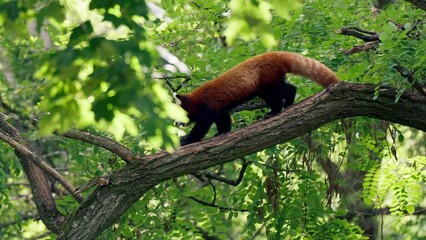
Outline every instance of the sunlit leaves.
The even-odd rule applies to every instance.
[[[43,25],[45,20],[48,19],[54,19],[58,22],[63,22],[65,18],[65,12],[63,6],[58,2],[60,1],[52,0],[51,1],[47,1],[48,5],[47,3],[43,8],[40,9],[36,16],[37,20],[37,30],[40,31],[40,30]]]
[[[273,16],[271,10],[274,9],[278,15],[284,18],[289,18],[289,11],[297,9],[302,5],[297,1],[279,0],[275,0],[271,3],[267,1],[230,0],[229,6],[231,11],[231,17],[228,23],[228,27],[224,33],[227,37],[227,41],[232,44],[238,36],[247,41],[255,39],[259,35],[262,42],[265,47],[269,48],[275,45],[276,43],[274,36],[270,31],[269,25],[271,22]]]
[[[111,22],[117,27],[123,24],[132,29],[132,34],[123,32],[121,37],[112,40],[109,35],[99,36],[99,22],[88,20],[79,24],[71,30],[70,38],[65,48],[56,50],[51,53],[36,75],[39,79],[47,79],[49,84],[45,90],[46,95],[42,98],[41,109],[45,113],[40,122],[40,133],[44,135],[55,131],[64,132],[72,128],[79,128],[94,126],[110,133],[117,139],[121,139],[126,132],[134,136],[142,131],[148,141],[152,143],[156,148],[163,147],[169,149],[178,142],[176,137],[168,137],[172,134],[166,120],[183,114],[173,115],[175,110],[171,111],[166,98],[154,94],[160,91],[151,91],[151,87],[159,85],[152,82],[149,68],[153,61],[153,47],[144,41],[143,27],[133,21],[134,16],[146,17],[147,10],[144,3],[140,3],[136,9],[130,2],[102,2],[92,1],[90,6],[95,9],[105,9],[110,17],[103,19]],[[146,122],[142,125],[144,129],[138,130],[134,121],[142,117]],[[115,30],[111,25],[110,30]]]
[[[365,176],[363,193],[364,201],[369,205],[379,208],[389,205],[391,213],[398,215],[403,215],[404,212],[413,213],[416,205],[420,204],[423,198],[422,189],[426,181],[425,168],[426,170],[426,158],[423,156],[418,156],[411,159],[407,159],[406,162],[398,162],[388,161],[384,164],[371,168]]]
[[[70,196],[65,196],[60,199],[56,200],[56,205],[60,213],[64,214],[65,216],[69,215],[79,207],[79,206],[76,200]]]
[[[295,51],[317,59],[334,69],[345,81],[392,84],[400,87],[400,93],[412,87],[392,67],[398,61],[420,81],[425,74],[426,57],[425,24],[416,22],[424,13],[413,9],[404,3],[391,5],[373,20],[370,11],[371,1],[305,1],[301,8],[298,1],[283,0],[257,1],[234,0],[230,1],[176,0],[156,1],[149,14],[144,1],[75,1],[59,1],[8,1],[0,3],[0,43],[5,56],[16,79],[9,83],[0,75],[2,99],[23,117],[41,119],[31,138],[37,139],[53,132],[62,133],[71,128],[86,128],[91,132],[116,139],[139,154],[154,152],[160,148],[170,150],[178,141],[172,118],[184,122],[185,115],[181,109],[172,103],[171,94],[173,87],[186,94],[206,81],[212,79],[244,60],[273,46],[275,50]],[[394,214],[416,214],[418,204],[423,198],[425,175],[423,156],[406,160],[400,154],[397,162],[390,156],[389,143],[381,122],[365,118],[356,118],[330,124],[303,137],[246,158],[251,164],[241,184],[235,187],[200,176],[188,175],[161,184],[152,189],[101,237],[107,238],[182,239],[201,236],[201,230],[219,239],[259,238],[281,239],[362,239],[361,232],[355,221],[363,217],[347,218],[349,206],[356,206],[362,213],[370,208],[359,208],[360,184],[366,171],[363,195],[365,202],[375,207],[390,207]],[[114,154],[95,146],[54,136],[43,138],[42,145],[54,149],[48,160],[79,187],[94,177],[106,174],[125,165]],[[335,30],[345,26],[355,26],[379,32],[382,40],[378,49],[348,56],[341,53],[340,48],[350,48],[361,40],[335,34]],[[19,177],[19,168],[10,148],[1,145],[0,178],[0,195],[28,195],[28,187],[10,188],[10,176]],[[240,112],[233,115],[233,130],[260,120],[266,110]],[[289,76],[289,80],[298,87],[298,101],[310,96],[322,89],[306,79]],[[237,161],[205,171],[232,179],[237,178],[242,162]],[[405,144],[402,148],[421,152],[420,138],[398,134],[396,140]],[[73,200],[67,197],[57,203],[61,212],[68,214],[77,206]],[[5,207],[0,215],[16,217],[12,212],[12,197],[2,197],[0,202]],[[331,175],[318,163],[325,159],[338,166]],[[41,29],[51,36],[53,47],[46,49],[40,34]],[[328,193],[340,187],[346,190],[344,194],[331,196],[333,207],[327,205]],[[208,207],[189,198],[194,197],[227,208]],[[273,195],[268,185],[273,177],[278,181]],[[44,139],[58,139],[57,147],[45,143]],[[28,23],[36,23],[36,31],[29,35]],[[329,179],[340,174],[344,175],[331,184]],[[209,138],[216,133],[212,128]],[[276,159],[277,165],[270,164]]]
[[[143,17],[147,17],[148,10],[145,1],[135,0],[129,1],[125,1],[125,2],[117,0],[118,1],[108,1],[96,0],[92,0],[90,3],[90,8],[93,9],[103,9],[107,10],[116,6],[119,6],[121,13],[126,16],[131,17],[135,15],[138,15]]]
[[[262,1],[259,3],[255,4],[251,1],[239,0],[232,0],[230,3],[230,8],[232,12],[232,16],[228,23],[228,26],[225,32],[229,42],[232,43],[240,34],[243,39],[248,40],[254,39],[257,37],[257,33],[260,32],[264,34],[262,37],[264,44],[270,47],[275,44],[274,40],[272,36],[268,31],[268,25],[272,19],[272,15],[270,11],[271,7],[269,3]]]
[[[298,9],[302,7],[302,3],[300,1],[288,0],[272,0],[271,3],[275,12],[281,17],[285,19],[289,19],[291,11],[295,11],[300,10]]]
[[[380,20],[392,18],[392,21],[385,21],[380,27],[382,30],[379,35],[381,41],[378,50],[379,54],[376,55],[374,61],[372,61],[370,74],[372,79],[383,84],[391,84],[400,88],[402,92],[411,87],[412,81],[422,82],[426,73],[424,67],[426,63],[426,59],[425,55],[420,53],[426,46],[425,42],[426,36],[422,30],[426,28],[426,22],[419,20],[423,18],[424,12],[419,10],[412,10],[408,8],[401,9],[398,5],[390,5],[386,10],[386,15],[379,15]],[[408,11],[409,9],[412,17],[408,18],[400,12]],[[404,76],[404,73],[408,74],[412,74],[413,79],[411,80]],[[396,70],[395,66],[399,66],[403,71]]]

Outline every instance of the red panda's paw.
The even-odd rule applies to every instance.
[[[189,144],[192,143],[191,141],[186,138],[181,138],[180,141],[180,145],[181,147]]]
[[[266,114],[265,115],[263,119],[268,119],[275,116],[276,115],[280,113],[281,112],[270,112]]]
[[[216,137],[227,133],[217,133],[213,136]]]

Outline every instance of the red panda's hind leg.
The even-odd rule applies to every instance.
[[[286,108],[292,105],[294,102],[296,94],[296,90],[297,91],[295,86],[286,82],[284,82],[284,84],[282,87],[283,100],[284,108]]]
[[[231,130],[232,122],[230,114],[226,111],[221,111],[216,119],[215,123],[217,127],[218,132],[215,136],[229,132]]]
[[[269,118],[280,113],[283,108],[284,104],[284,103],[283,99],[284,95],[282,91],[284,88],[283,84],[280,83],[279,85],[268,86],[267,88],[263,88],[263,89],[259,91],[258,95],[263,99],[270,108],[270,112],[265,115],[264,118]]]
[[[265,118],[269,118],[280,113],[284,106],[286,108],[292,105],[294,102],[296,94],[296,87],[284,81],[277,84],[272,87],[268,87],[263,89],[259,91],[259,95],[267,104],[271,108],[270,112],[265,115]]]

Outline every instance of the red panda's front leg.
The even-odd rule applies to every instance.
[[[182,146],[199,141],[200,140],[205,136],[212,125],[216,120],[218,116],[218,112],[210,109],[206,109],[195,121],[195,125],[194,126],[188,135],[181,139],[180,144]]]

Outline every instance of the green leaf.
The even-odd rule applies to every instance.
[[[90,6],[89,4],[90,9],[108,9],[114,7],[117,3],[117,1],[109,1],[97,0],[93,0],[91,1],[90,2]]]
[[[70,37],[69,44],[69,45],[73,46],[78,44],[84,41],[88,41],[90,37],[93,32],[93,27],[90,21],[87,21],[81,24],[77,27],[72,30],[72,33]]]
[[[65,19],[65,10],[59,2],[60,1],[50,1],[50,3],[46,6],[41,9],[37,14],[37,25],[38,31],[39,33],[42,26],[43,28],[44,21],[48,18],[52,18],[56,20],[58,22],[63,22]]]
[[[281,17],[286,19],[290,19],[290,14],[291,12],[299,9],[302,7],[302,3],[298,0],[272,0],[271,2],[274,8],[274,11]]]
[[[18,1],[7,1],[7,2],[0,4],[0,8],[2,12],[6,13],[6,17],[13,21],[17,19],[19,15],[21,9],[18,8]]]

